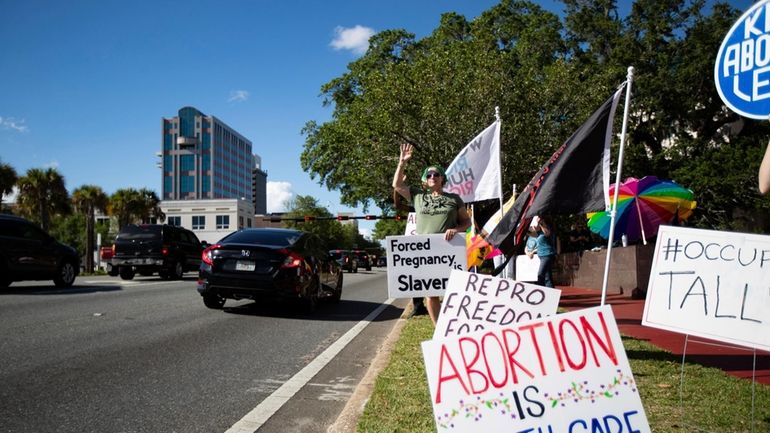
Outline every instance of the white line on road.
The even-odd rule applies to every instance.
[[[224,433],[254,433],[290,399],[338,354],[372,321],[389,305],[393,303],[395,298],[390,298],[354,326],[305,367],[297,373],[230,428]]]

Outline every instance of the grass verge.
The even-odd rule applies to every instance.
[[[623,337],[624,345],[652,431],[659,433],[717,432],[721,433],[770,432],[770,388],[761,384],[754,384],[754,411],[752,431],[752,382],[728,375],[721,370],[685,362],[684,379],[680,400],[681,359],[650,344],[633,338]],[[392,354],[389,364],[378,377],[372,394],[358,423],[357,431],[363,433],[405,433],[436,432],[420,347],[420,343],[432,337],[433,327],[428,316],[417,316],[408,321]]]

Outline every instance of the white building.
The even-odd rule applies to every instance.
[[[253,204],[250,200],[242,199],[203,199],[201,200],[170,200],[162,201],[160,206],[166,217],[166,224],[184,227],[193,231],[200,240],[213,244],[229,234],[240,229],[254,227],[255,218]]]

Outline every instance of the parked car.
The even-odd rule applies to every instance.
[[[195,271],[199,269],[201,261],[201,257],[204,247],[193,232],[182,227],[160,224],[145,224],[139,225],[131,224],[124,227],[117,236],[113,245],[112,272],[116,269],[121,278],[125,280],[132,280],[137,272],[143,275],[152,275],[155,271],[163,278],[181,279],[185,271]]]
[[[380,267],[386,267],[387,265],[387,259],[385,256],[381,256],[377,258],[377,266]]]
[[[270,228],[249,228],[232,233],[204,250],[200,267],[197,290],[203,298],[204,305],[213,309],[222,309],[227,299],[247,299],[280,298],[294,300],[302,304],[306,312],[314,312],[319,300],[326,298],[336,303],[341,299],[343,277],[340,267],[322,247],[321,239],[313,234],[297,230]]]
[[[10,215],[0,215],[0,288],[8,287],[13,281],[34,280],[45,280],[52,279],[56,287],[71,287],[79,273],[80,263],[79,255],[75,249],[59,242],[36,225],[22,218]]]
[[[372,267],[372,263],[371,259],[369,255],[366,251],[362,250],[353,250],[352,252],[358,260],[359,266],[364,267],[367,271],[371,271]]]
[[[350,273],[358,273],[358,260],[356,256],[350,251],[346,250],[329,250],[329,255],[338,263],[342,270],[347,271]]]

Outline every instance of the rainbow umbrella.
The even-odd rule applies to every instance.
[[[691,215],[696,203],[693,199],[693,192],[672,181],[659,180],[656,176],[646,176],[642,179],[628,178],[620,185],[614,233],[613,239],[619,239],[624,233],[629,240],[642,239],[645,244],[647,237],[654,237],[657,233],[659,226],[665,224],[677,223],[686,219]],[[589,228],[594,232],[608,239],[609,235],[611,218],[609,210],[587,214]],[[614,197],[615,189],[615,183],[610,188],[610,198]]]

